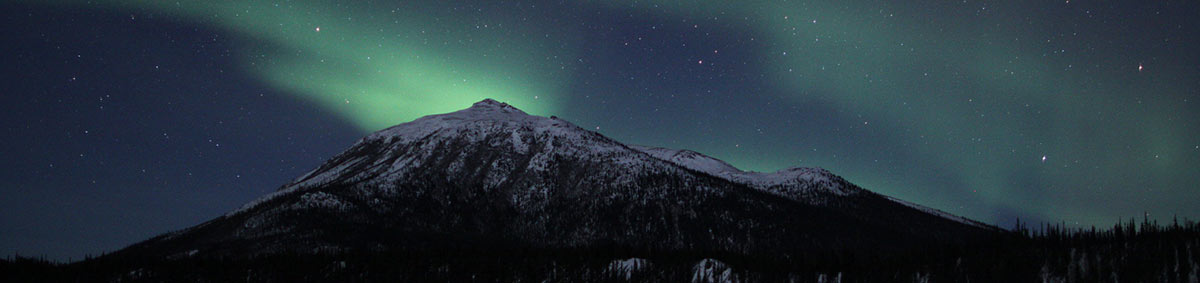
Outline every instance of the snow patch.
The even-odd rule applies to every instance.
[[[510,141],[518,154],[524,154],[528,153],[529,146],[523,140],[519,132],[517,131],[513,131],[510,137]]]
[[[821,273],[823,274],[818,274],[817,280],[815,280],[819,283],[838,283],[842,282],[842,274],[843,273],[839,272],[834,275],[827,274]]]
[[[646,259],[638,258],[627,258],[629,259],[615,260],[610,263],[607,268],[607,271],[620,276],[623,275],[625,280],[631,280],[633,273],[640,271],[649,267],[649,263]]]
[[[331,194],[319,191],[302,194],[299,201],[290,206],[294,209],[323,208],[339,210],[344,210],[353,208],[352,204],[343,201],[336,196]]]
[[[739,281],[731,268],[730,268],[724,263],[715,259],[707,258],[702,260],[692,267],[693,274],[691,282],[737,282]]]

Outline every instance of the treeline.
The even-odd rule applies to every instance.
[[[1071,282],[1200,282],[1200,224],[1185,219],[1182,223],[1176,219],[1166,226],[1144,218],[1140,223],[1132,219],[1115,225],[1109,229],[1099,230],[1095,228],[1067,228],[1065,224],[1049,225],[1043,224],[1040,229],[1034,230],[1019,223],[1012,231],[1018,236],[1009,245],[1023,250],[1028,254],[1020,255],[1040,264],[1039,275],[1050,281]]]
[[[246,281],[300,282],[311,281],[402,281],[410,282],[514,281],[646,281],[673,282],[712,278],[757,282],[791,281],[802,282],[936,282],[1200,282],[1200,225],[1190,220],[1163,225],[1144,219],[1140,222],[1130,220],[1106,229],[1068,228],[1063,224],[1028,227],[1021,223],[996,237],[965,245],[941,245],[894,253],[871,253],[867,251],[819,252],[783,258],[766,258],[750,255],[678,251],[656,251],[625,249],[615,246],[546,250],[494,247],[483,250],[472,249],[346,253],[330,255],[298,254],[279,254],[250,258],[224,258],[192,257],[167,260],[100,257],[73,263],[55,263],[42,259],[15,256],[0,261],[0,282],[183,281],[215,282]]]

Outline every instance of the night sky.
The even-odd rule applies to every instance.
[[[1169,221],[1175,216],[1200,219],[1200,1],[701,1],[683,6],[675,1],[177,1],[29,1],[1,2],[0,135],[0,255],[39,255],[65,260],[117,249],[142,239],[209,220],[269,192],[314,167],[368,133],[422,116],[454,111],[487,97],[507,102],[533,115],[556,116],[626,143],[690,149],[722,159],[744,170],[771,171],[797,166],[826,168],[867,189],[1009,228],[1016,220],[1106,227],[1133,216]]]

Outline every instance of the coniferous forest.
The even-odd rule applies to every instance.
[[[323,281],[330,282],[375,281],[410,282],[428,281],[447,282],[478,281],[526,282],[637,281],[682,282],[986,282],[1197,282],[1200,275],[1200,225],[1191,221],[1176,221],[1168,224],[1131,220],[1106,229],[1068,229],[1063,224],[1031,226],[1021,224],[992,238],[967,245],[937,246],[890,254],[853,251],[816,253],[793,258],[763,258],[752,255],[622,250],[618,247],[596,247],[572,249],[538,250],[503,247],[440,250],[326,254],[277,254],[244,258],[191,257],[170,259],[122,259],[100,256],[71,263],[57,263],[43,259],[13,255],[0,261],[0,282],[89,282],[93,281],[220,282],[240,281],[275,282]]]

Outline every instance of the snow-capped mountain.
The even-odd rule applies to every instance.
[[[119,251],[112,256],[148,257],[247,256],[280,253],[326,253],[410,250],[573,249],[607,249],[753,255],[785,257],[812,252],[852,248],[882,250],[910,248],[933,242],[957,242],[996,231],[993,227],[870,192],[820,168],[793,168],[771,173],[746,172],[710,157],[692,151],[626,145],[560,119],[528,115],[510,105],[488,99],[456,112],[419,118],[366,136],[340,154],[274,192],[225,215],[199,225],[151,239]],[[643,267],[644,262],[622,262],[613,268],[625,271]]]

